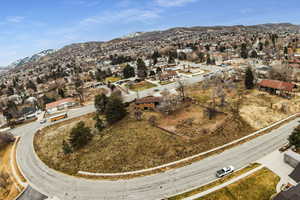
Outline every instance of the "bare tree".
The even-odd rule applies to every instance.
[[[182,80],[178,80],[177,82],[178,84],[178,88],[180,95],[180,97],[183,99],[181,100],[185,100],[185,85],[183,81]]]
[[[140,109],[136,109],[138,110],[135,110],[134,115],[137,121],[141,121],[142,120],[142,116],[143,114],[141,110]]]
[[[153,115],[148,119],[149,123],[153,126],[156,126],[157,124],[157,117]]]

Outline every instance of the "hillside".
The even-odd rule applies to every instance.
[[[199,38],[214,38],[221,34],[238,34],[249,33],[253,34],[260,33],[272,33],[277,32],[300,33],[300,26],[287,23],[279,23],[277,24],[266,24],[247,26],[242,25],[230,26],[208,26],[202,27],[198,26],[192,27],[179,27],[161,31],[143,32],[138,32],[130,34],[121,38],[117,38],[106,42],[90,42],[71,44],[64,47],[56,51],[51,49],[43,51],[30,57],[19,60],[10,65],[9,68],[13,71],[24,68],[26,69],[44,65],[48,66],[57,64],[64,65],[67,63],[78,63],[82,62],[86,64],[85,60],[91,60],[95,63],[107,59],[111,55],[120,54],[128,56],[129,55],[134,57],[142,55],[148,55],[156,49],[174,45],[182,42],[199,40]]]

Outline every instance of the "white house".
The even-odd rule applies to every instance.
[[[64,98],[66,99],[62,99],[58,101],[57,101],[47,104],[46,105],[46,111],[51,114],[61,110],[63,110],[70,107],[74,106],[76,103],[74,99],[72,98]]]

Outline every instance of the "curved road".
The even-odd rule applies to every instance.
[[[287,137],[298,124],[298,118],[277,129],[268,134],[256,138],[244,144],[235,147],[220,154],[216,155],[210,157],[181,168],[173,169],[163,173],[126,180],[111,181],[105,180],[91,180],[69,176],[53,170],[48,167],[36,157],[33,147],[33,138],[36,131],[43,126],[37,122],[12,130],[15,135],[22,136],[17,149],[17,161],[25,176],[33,188],[50,197],[56,196],[62,200],[75,200],[124,199],[161,199],[186,191],[204,184],[215,179],[215,171],[227,165],[232,165],[239,169],[251,163],[276,150],[287,142]],[[74,110],[69,111],[69,116],[74,117],[79,116],[90,112],[94,110],[93,105]],[[124,99],[127,101],[134,98],[134,94]],[[152,90],[148,90],[139,95],[146,95]],[[189,83],[197,80],[188,80]],[[167,85],[163,88],[172,87]]]
[[[247,143],[237,146],[218,155],[213,156],[184,167],[167,171],[168,172],[126,180],[113,181],[91,180],[72,177],[50,169],[35,156],[32,143],[35,131],[40,127],[40,123],[34,123],[13,131],[16,134],[20,134],[27,137],[22,137],[19,145],[17,149],[17,159],[20,166],[31,186],[42,193],[50,197],[56,196],[63,200],[79,199],[84,200],[113,199],[161,199],[188,190],[206,183],[215,179],[214,173],[223,166],[233,165],[237,168],[242,167],[261,158],[265,155],[274,151],[283,145],[287,142],[287,137],[298,124],[298,118],[268,134],[259,137]]]

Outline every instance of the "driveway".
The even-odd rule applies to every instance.
[[[285,184],[290,183],[294,185],[296,185],[296,182],[288,176],[294,170],[291,166],[284,162],[284,153],[281,153],[281,152],[277,150],[273,152],[264,157],[257,161],[268,168],[278,175],[281,179],[277,186],[277,191],[279,192],[282,185]]]

